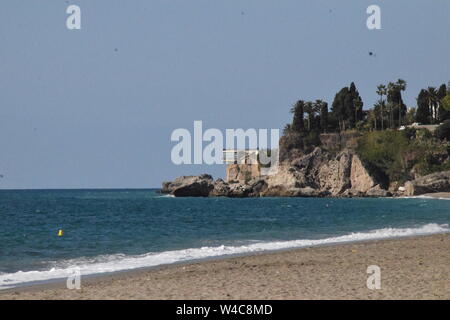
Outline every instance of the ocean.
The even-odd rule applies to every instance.
[[[356,241],[450,232],[450,201],[424,198],[383,199],[355,198],[351,199],[313,198],[256,198],[240,199],[218,198],[175,198],[159,194],[156,189],[142,190],[0,190],[0,289],[66,278],[78,269],[82,276],[100,274],[229,255]],[[64,230],[64,236],[57,236],[60,229]]]

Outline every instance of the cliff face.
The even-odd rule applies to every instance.
[[[327,190],[331,195],[335,196],[340,194],[347,189],[351,187],[350,175],[351,171],[351,155],[348,150],[344,150],[346,151],[341,152],[335,157],[324,163],[319,167],[319,173],[317,178],[319,185],[322,190]]]
[[[352,160],[350,172],[350,181],[352,189],[356,190],[356,191],[364,193],[368,191],[372,188],[376,186],[376,182],[374,179],[368,172],[357,155],[353,155]]]
[[[412,196],[419,195],[427,193],[442,192],[450,192],[450,171],[443,171],[424,176],[411,181],[405,182],[405,196]]]
[[[295,194],[300,195],[305,192],[307,195],[322,196],[365,196],[369,190],[371,196],[382,196],[386,195],[371,176],[362,163],[358,156],[347,148],[335,155],[320,148],[316,148],[314,151],[289,163],[285,163],[280,167],[277,175],[267,177],[266,182],[268,186],[265,194],[276,194],[276,191],[288,194]],[[381,190],[378,193],[374,190]]]
[[[388,192],[382,189],[368,172],[359,158],[353,151],[346,149],[336,154],[317,147],[309,154],[298,157],[291,161],[285,162],[280,165],[277,174],[263,177],[244,182],[228,183],[220,179],[213,182],[211,177],[207,175],[196,177],[185,177],[179,178],[173,182],[164,183],[162,192],[172,194],[176,196],[184,196],[190,192],[189,196],[204,196],[209,189],[208,196],[244,197],[272,196],[289,197],[322,197],[326,196],[339,197],[362,196],[388,196]]]

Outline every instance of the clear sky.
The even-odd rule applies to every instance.
[[[354,80],[367,108],[376,101],[376,85],[403,78],[409,85],[403,97],[408,106],[415,106],[415,98],[421,88],[440,85],[450,80],[450,1],[446,0],[311,0],[307,1],[291,0],[80,0],[56,1],[2,0],[0,4],[0,171],[0,188],[126,188],[159,187],[162,181],[182,175],[210,172],[216,177],[224,176],[224,166],[173,165],[169,154],[174,144],[170,140],[171,132],[178,127],[192,129],[194,120],[202,120],[205,128],[281,128],[291,120],[290,107],[296,100],[324,99],[330,103],[338,90]],[[366,8],[373,3],[381,6],[382,29],[369,31],[366,26]],[[66,25],[66,7],[71,4],[80,5],[82,14],[81,30],[67,30]]]

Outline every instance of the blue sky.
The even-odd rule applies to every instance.
[[[324,99],[330,103],[339,89],[354,80],[368,108],[376,101],[376,85],[401,78],[409,82],[404,101],[413,107],[420,88],[439,85],[450,80],[450,0],[351,1],[245,0],[150,0],[117,1],[113,0],[39,1],[5,0],[0,3],[0,175],[0,188],[126,188],[159,187],[162,181],[181,175],[208,172],[217,177],[224,176],[224,166],[172,165],[169,154],[174,144],[170,140],[171,132],[178,127],[192,130],[194,120],[202,120],[205,128],[281,128],[292,119],[288,109],[297,100]],[[82,13],[82,30],[66,29],[66,9],[69,4],[80,5]],[[366,29],[366,8],[373,3],[381,6],[382,30]]]

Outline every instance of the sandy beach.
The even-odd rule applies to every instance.
[[[384,240],[309,248],[208,261],[181,265],[166,266],[155,269],[134,271],[82,280],[81,290],[69,290],[61,283],[6,290],[0,293],[0,299],[450,299],[450,233],[420,237]],[[372,264],[381,267],[381,290],[368,290],[366,283],[369,275],[366,268]]]

